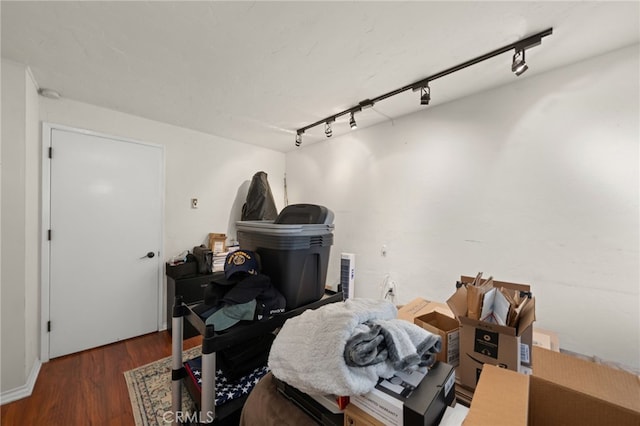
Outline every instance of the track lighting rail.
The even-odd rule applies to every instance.
[[[426,88],[429,92],[428,86],[430,82],[466,68],[512,50],[515,50],[514,63],[518,54],[521,54],[521,59],[524,66],[524,50],[541,44],[542,38],[553,34],[553,28],[549,28],[545,30],[472,59],[444,70],[415,82],[373,98],[363,100],[356,105],[340,112],[300,128],[296,130],[296,146],[300,146],[302,142],[302,135],[306,130],[320,125],[325,124],[325,128],[331,129],[331,125],[337,118],[351,113],[351,122],[356,123],[353,114],[361,111],[366,108],[373,107],[376,103],[409,90],[418,91]],[[515,66],[511,66],[515,74],[519,75],[523,73],[526,67],[518,72],[515,71]],[[429,101],[425,102],[421,97],[421,104],[426,105]],[[325,132],[328,138],[331,136],[331,132]],[[351,128],[356,128],[353,124]]]

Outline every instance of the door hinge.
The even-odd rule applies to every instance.
[[[48,321],[47,324],[47,332],[50,332],[51,330],[51,321]]]
[[[52,156],[52,147],[49,147],[48,150],[48,156],[51,160]]]
[[[49,241],[51,241],[51,232],[52,232],[50,228],[47,233],[48,242]]]

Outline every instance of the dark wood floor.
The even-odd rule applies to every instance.
[[[1,406],[0,424],[4,426],[21,425],[62,425],[66,426],[83,425],[134,425],[129,395],[123,373],[131,369],[171,355],[171,338],[168,332],[164,331],[146,335],[101,347],[54,359],[42,365],[32,396]],[[198,336],[184,341],[185,349],[201,344],[201,337]]]

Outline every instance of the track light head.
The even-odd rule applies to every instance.
[[[422,105],[429,105],[430,99],[431,99],[430,92],[430,88],[428,84],[425,86],[421,87],[420,92],[421,90],[420,103]]]
[[[525,59],[525,49],[516,50],[513,56],[511,69],[517,77],[525,72],[528,68]]]
[[[302,141],[302,134],[303,132],[298,131],[296,135],[295,145],[298,147],[301,145]]]
[[[331,137],[332,135],[331,121],[326,121],[325,124],[325,134],[327,138]]]
[[[357,124],[354,117],[354,113],[352,110],[349,123],[350,124],[350,128],[353,130],[357,129]]]

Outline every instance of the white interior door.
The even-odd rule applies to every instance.
[[[50,137],[52,152],[50,163],[50,217],[49,318],[50,322],[49,354],[51,358],[110,343],[157,330],[161,271],[160,250],[162,245],[163,173],[163,149],[159,146],[126,141],[79,131],[52,128]]]

